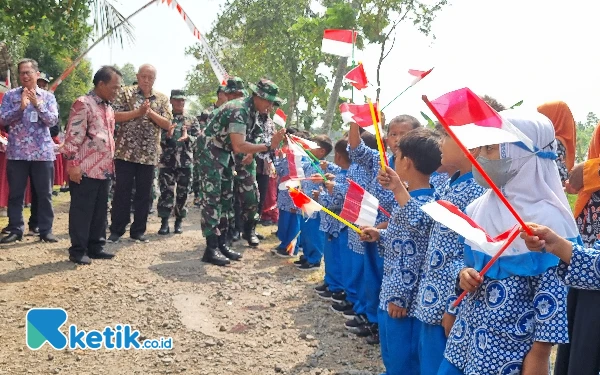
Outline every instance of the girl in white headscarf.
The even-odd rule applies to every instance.
[[[460,287],[470,292],[459,308],[458,316],[449,336],[440,374],[476,374],[481,375],[548,374],[551,345],[568,342],[566,308],[566,289],[557,276],[558,258],[551,254],[529,252],[523,239],[517,238],[482,279],[478,273],[491,257],[466,241],[464,251],[466,268],[460,272]],[[537,151],[532,152],[519,144],[504,144],[482,147],[477,159],[523,220],[539,223],[553,228],[562,236],[574,242],[581,242],[565,197],[555,161],[556,144],[553,126],[549,119],[539,113],[511,110],[501,112],[502,117],[513,124],[533,141]],[[517,222],[493,191],[490,190],[466,208],[466,213],[493,238],[513,227]],[[475,179],[483,186],[487,185],[475,169]]]

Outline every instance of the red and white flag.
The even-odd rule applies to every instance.
[[[290,187],[289,192],[290,196],[295,206],[302,211],[305,215],[310,217],[314,213],[322,210],[324,208],[315,201],[300,191]]]
[[[440,200],[421,205],[421,209],[436,221],[465,238],[465,242],[473,246],[473,250],[481,251],[492,257],[502,248],[505,242],[515,230],[519,230],[518,226],[513,227],[496,237],[492,238],[488,233],[457,207],[448,201]],[[505,252],[502,256],[520,255],[513,252]]]
[[[286,157],[286,161],[288,164],[288,175],[281,180],[279,186],[279,190],[286,190],[290,187],[300,187],[300,181],[305,178],[302,163],[302,158],[306,156],[305,151],[299,146],[295,143],[288,140],[288,144],[285,150]]]
[[[367,87],[368,83],[368,80],[362,63],[359,63],[356,67],[349,71],[343,78],[347,79],[356,89],[361,90]]]
[[[281,127],[285,127],[287,116],[283,111],[281,108],[278,108],[275,113],[273,117],[273,122],[277,125]]]
[[[379,200],[374,196],[365,190],[355,182],[349,179],[349,187],[345,197],[344,204],[340,216],[344,219],[361,226],[374,226],[377,218],[379,206]]]
[[[375,135],[375,125],[373,121],[369,105],[367,104],[359,104],[343,103],[339,106],[343,121],[344,125],[345,124],[352,122],[356,123],[361,127],[365,128],[365,130]],[[379,122],[378,111],[376,102],[373,104],[375,113],[376,121]]]
[[[411,84],[411,86],[415,85],[417,83],[429,74],[431,73],[431,71],[435,68],[432,68],[426,71],[422,71],[413,69],[409,69],[408,73],[411,75],[415,77],[415,78]]]
[[[478,96],[467,87],[448,93],[430,102],[465,147],[471,149],[492,144],[522,142],[530,151],[534,151],[533,142],[517,128],[509,122],[503,119],[500,115]]]
[[[290,134],[288,137],[293,141],[298,144],[303,148],[306,150],[316,149],[321,147],[316,143],[316,142],[308,140],[304,138]]]
[[[356,41],[357,33],[358,32],[351,30],[329,29],[324,31],[324,34],[322,44],[322,52],[323,52],[343,57],[352,57],[353,47]]]

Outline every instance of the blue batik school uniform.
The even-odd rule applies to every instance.
[[[559,264],[558,275],[567,286],[584,290],[600,290],[600,243],[598,240],[591,249],[578,244],[574,244],[570,264],[561,261]]]
[[[324,244],[325,275],[324,281],[330,291],[334,293],[345,291],[346,286],[347,273],[351,268],[351,263],[346,257],[348,227],[343,224],[339,221],[326,213],[321,213],[321,218],[320,229],[326,236]],[[321,193],[319,197],[319,203],[336,214],[340,214],[348,188],[347,171],[339,168],[335,168],[330,165],[329,169],[335,169],[334,189],[330,195],[326,188]]]
[[[464,268],[463,245],[458,234],[437,222],[433,226],[430,236],[423,268],[424,272],[420,280],[415,315],[420,322],[419,349],[420,375],[436,375],[445,353],[446,339],[444,328],[440,325],[444,312],[452,313],[454,309],[450,309],[457,297],[455,291],[456,279],[460,270]],[[440,199],[448,201],[463,211],[473,201],[483,194],[486,190],[476,183],[471,172],[465,173],[462,177],[458,171],[451,179],[447,189]]]
[[[364,264],[364,299],[366,304],[365,313],[369,322],[374,323],[378,323],[379,315],[378,316],[379,296],[383,274],[383,251],[377,243],[365,243]],[[357,148],[349,151],[350,159],[356,162],[367,176],[367,181],[364,188],[379,200],[379,205],[385,209],[390,214],[397,204],[394,196],[392,192],[383,188],[377,179],[380,168],[380,157],[378,151],[370,148],[361,141]],[[390,219],[379,209],[375,225],[376,226]],[[390,167],[394,168],[394,158],[389,159]]]
[[[285,250],[298,234],[300,231],[301,216],[298,211],[291,198],[288,190],[278,190],[277,202],[277,206],[279,210],[279,216],[277,233],[277,237],[281,242],[276,248]],[[287,160],[284,158],[276,158],[274,164],[278,177],[278,186],[289,174],[289,166]],[[294,255],[298,253],[298,245],[300,241],[298,239],[294,251]]]
[[[392,217],[388,224],[388,228],[380,231],[380,241],[384,251],[383,278],[379,300],[379,331],[382,357],[386,370],[385,375],[419,375],[419,365],[417,347],[420,323],[415,317],[417,301],[418,284],[426,254],[433,221],[426,213],[421,210],[421,206],[434,200],[434,189],[419,189],[410,192],[410,200],[403,206],[398,206],[393,210]],[[398,319],[390,317],[388,313],[388,303],[407,309],[407,317]]]
[[[437,172],[433,172],[430,176],[430,183],[435,190],[438,195],[442,195],[447,190],[450,179],[450,176],[446,173],[440,173],[436,171]]]
[[[315,212],[310,217],[304,218],[301,222],[301,229],[304,234],[301,238],[301,247],[308,263],[313,264],[320,264],[323,256],[323,251],[325,238],[325,234],[319,230],[320,226],[321,217],[319,212]],[[316,190],[321,191],[322,183],[309,180],[303,180],[301,183],[301,188],[306,195],[312,198],[312,192]],[[316,166],[307,159],[303,159],[303,169],[305,177],[310,177],[315,174],[319,173],[318,165]]]
[[[509,276],[499,279],[486,278],[474,293],[470,293],[460,305],[458,315],[449,336],[443,360],[438,374],[465,374],[498,375],[520,374],[524,357],[530,350],[534,341],[557,343],[568,343],[566,312],[566,289],[557,275],[557,267],[551,267],[537,276]]]
[[[362,315],[366,314],[366,302],[364,276],[364,264],[365,244],[360,241],[358,233],[352,230],[347,232],[348,239],[347,244],[348,251],[346,253],[349,259],[351,271],[348,276],[346,288],[347,300],[354,304],[353,309],[357,315]],[[347,173],[347,178],[353,181],[364,188],[368,182],[367,175],[364,170],[356,163],[352,161]]]

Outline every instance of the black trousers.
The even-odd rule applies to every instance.
[[[130,228],[130,236],[135,237],[145,234],[151,201],[151,191],[154,178],[154,166],[136,163],[120,160],[114,160],[115,167],[116,181],[112,206],[110,232],[122,236],[125,232],[127,224],[129,224],[131,215],[131,202],[132,190],[135,185],[135,195],[133,199],[134,213],[134,220]]]
[[[24,230],[23,208],[24,202],[24,197],[28,178],[31,179],[32,195],[34,191],[37,199],[37,212],[32,212],[36,217],[41,236],[44,236],[52,232],[52,228],[54,215],[52,205],[52,191],[54,175],[54,161],[35,161],[7,160],[7,176],[9,187],[8,214],[9,220],[8,230],[12,233],[22,235]]]
[[[260,217],[262,217],[262,213],[264,208],[264,203],[267,197],[269,184],[269,179],[270,179],[269,175],[257,173],[256,176],[256,180],[258,185],[259,195],[259,199],[258,212]]]
[[[600,291],[582,290],[570,288],[568,293],[567,304],[568,330],[570,344],[563,344],[559,346],[555,367],[554,375],[597,375],[600,371]]]
[[[71,246],[68,252],[73,255],[89,254],[101,252],[106,242],[106,226],[108,197],[110,186],[110,179],[103,180],[84,177],[79,184],[70,181],[70,195],[71,197],[69,215],[69,234],[71,241]]]
[[[28,226],[30,230],[32,230],[37,227],[38,227],[38,220],[37,216],[38,208],[38,204],[37,193],[35,187],[33,183],[30,184],[31,196],[30,217],[28,222]],[[53,184],[53,179],[52,182]]]

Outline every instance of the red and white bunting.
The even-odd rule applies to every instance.
[[[188,15],[177,1],[178,0],[161,0],[159,4],[165,4],[178,12],[192,33],[200,42],[210,64],[220,84],[223,84],[229,76],[227,72],[220,63],[215,53],[209,45],[206,39],[194,24]]]
[[[277,125],[281,127],[285,127],[287,118],[287,116],[281,108],[278,108],[275,113],[273,117],[273,122]]]

